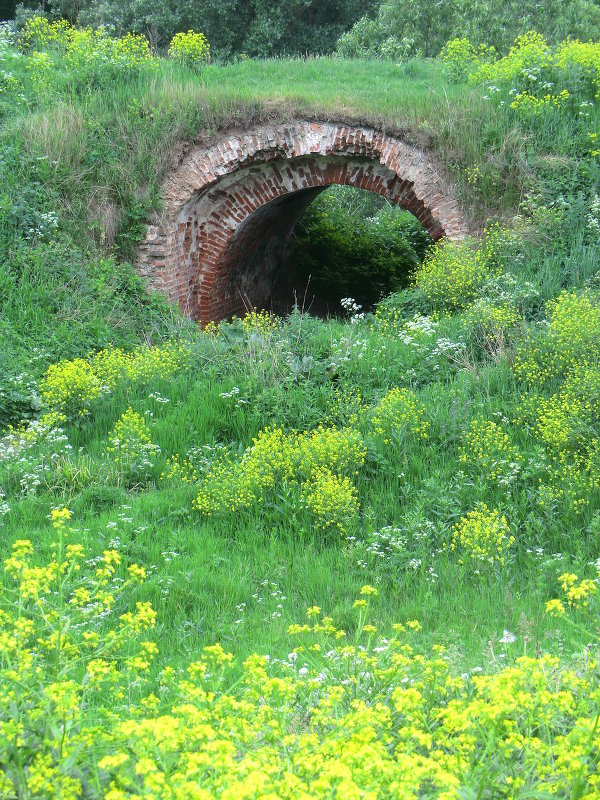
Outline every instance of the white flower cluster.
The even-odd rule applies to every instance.
[[[590,206],[590,211],[586,214],[587,228],[597,233],[600,233],[600,196],[596,194]]]

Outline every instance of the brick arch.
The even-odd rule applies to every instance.
[[[150,281],[150,286],[167,294],[187,315],[204,323],[242,313],[248,304],[259,307],[268,300],[279,261],[295,225],[314,198],[331,184],[344,184],[375,192],[414,214],[435,240],[445,237],[459,239],[468,231],[453,190],[443,178],[443,171],[432,156],[400,140],[372,129],[303,121],[284,126],[265,125],[253,130],[226,132],[215,145],[193,147],[163,183],[164,207],[160,223],[150,226],[139,250],[138,268]]]

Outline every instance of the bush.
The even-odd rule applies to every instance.
[[[452,242],[445,240],[441,245],[430,249],[423,264],[415,275],[416,286],[421,290],[435,309],[451,312],[463,309],[470,305],[492,275],[487,254],[481,249],[475,249],[470,242]]]
[[[103,29],[79,28],[72,26],[65,20],[50,22],[45,17],[35,16],[26,21],[18,37],[19,48],[30,58],[28,67],[34,89],[42,96],[56,81],[56,77],[62,78],[66,67],[71,84],[76,88],[106,86],[118,78],[130,78],[149,68],[153,68],[157,65],[146,38],[142,35],[129,33],[119,38],[109,36]]]
[[[158,375],[164,378],[170,377],[182,371],[189,365],[191,356],[190,346],[180,341],[169,341],[157,347],[141,346],[130,352],[113,347],[103,349],[85,359],[64,360],[50,366],[46,371],[40,383],[40,395],[45,404],[53,411],[59,411],[71,417],[82,416],[88,413],[90,404],[99,398],[128,383],[142,383],[152,380]]]
[[[511,535],[506,518],[495,509],[491,511],[484,503],[480,507],[468,513],[454,526],[451,550],[458,550],[461,555],[460,563],[469,568],[476,574],[484,573],[494,568],[501,567],[505,565],[508,552],[515,540]]]
[[[118,472],[118,478],[126,482],[130,480],[145,480],[154,465],[153,460],[160,452],[160,447],[152,443],[150,430],[144,417],[129,407],[121,416],[115,425],[108,438],[107,454]]]
[[[468,38],[455,38],[445,44],[439,56],[444,66],[444,73],[450,82],[457,83],[466,81],[471,73],[482,63],[492,58],[495,51],[493,47],[488,48],[484,44],[476,48]]]
[[[198,69],[209,62],[210,54],[210,48],[207,40],[203,33],[195,33],[192,29],[185,33],[178,33],[172,38],[169,48],[169,57],[182,63],[194,69]]]

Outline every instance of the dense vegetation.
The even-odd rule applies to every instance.
[[[282,270],[292,274],[295,292],[296,297],[304,297],[314,315],[326,311],[331,315],[339,312],[342,299],[350,297],[363,308],[371,310],[375,303],[392,292],[408,286],[411,275],[423,259],[426,251],[432,242],[427,232],[411,214],[387,203],[378,195],[344,186],[337,186],[322,194],[315,200],[296,227],[288,258]]]
[[[531,30],[537,30],[553,44],[570,37],[584,41],[597,40],[600,34],[600,6],[596,0],[548,0],[542,3],[534,0],[441,0],[431,3],[420,0],[389,0],[380,4],[375,14],[365,14],[339,40],[338,51],[342,56],[394,59],[404,59],[415,54],[427,57],[437,56],[446,42],[457,36],[467,36],[474,44],[492,47],[503,55],[507,54],[515,38]]]
[[[34,22],[15,41],[7,31],[2,44],[0,231],[0,549],[4,563],[0,611],[0,798],[335,798],[597,797],[600,790],[599,643],[600,426],[599,133],[600,44],[548,43],[528,33],[504,58],[463,38],[449,41],[437,62],[271,61],[207,67],[201,41],[184,39],[168,61],[153,56],[141,40]],[[283,320],[261,310],[202,331],[146,291],[127,262],[154,207],[174,142],[248,120],[300,115],[369,121],[431,148],[449,165],[477,239],[428,249],[414,264],[410,286],[388,296],[370,314],[346,297],[342,317],[320,320],[297,309]]]
[[[15,11],[19,23],[39,12],[49,13],[54,19],[63,18],[74,24],[105,27],[111,33],[121,35],[132,32],[147,36],[152,46],[165,49],[176,32],[192,29],[204,31],[211,44],[214,58],[223,61],[241,58],[332,53],[336,48],[343,56],[384,58],[402,60],[410,56],[437,56],[447,40],[465,34],[476,44],[486,43],[505,55],[517,36],[535,28],[554,44],[568,37],[589,41],[600,37],[600,6],[597,0],[488,0],[386,0],[382,3],[375,0],[208,0],[163,0],[159,3],[141,0],[25,0],[17,5],[0,3],[0,11],[12,17]]]
[[[363,14],[376,6],[375,0],[258,0],[204,0],[200,3],[195,0],[165,0],[157,4],[146,0],[55,0],[44,4],[53,16],[67,19],[71,22],[96,27],[106,25],[111,32],[121,35],[131,31],[147,35],[153,47],[166,47],[175,33],[191,29],[204,31],[212,46],[214,56],[221,59],[255,56],[332,52],[340,36]],[[33,13],[39,13],[42,4],[35,0],[19,4],[16,17],[21,20]]]

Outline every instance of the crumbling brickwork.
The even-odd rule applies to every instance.
[[[300,121],[286,125],[265,125],[253,130],[225,132],[216,144],[192,148],[163,183],[164,207],[159,224],[151,225],[139,249],[138,270],[149,279],[151,287],[167,294],[185,313],[203,324],[241,314],[248,305],[261,306],[270,295],[273,279],[281,254],[299,218],[318,193],[331,184],[344,184],[375,192],[414,214],[434,238],[462,238],[468,230],[454,194],[432,156],[399,140],[372,129],[325,123]]]

